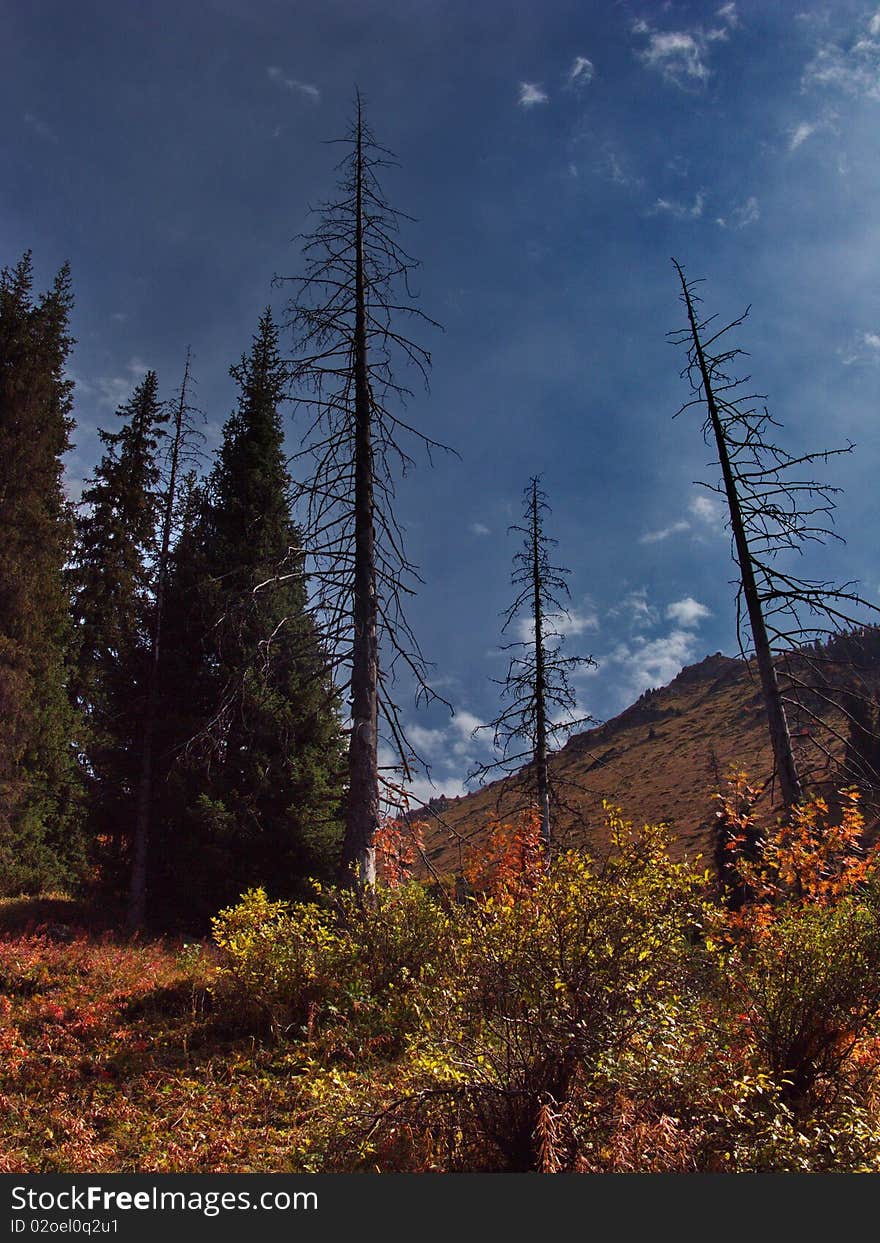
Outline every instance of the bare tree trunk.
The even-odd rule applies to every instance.
[[[546,687],[542,599],[541,594],[541,572],[539,539],[538,482],[536,477],[532,484],[531,518],[532,532],[532,563],[535,640],[535,696],[536,718],[535,751],[534,758],[542,838],[548,851],[551,846],[548,765],[547,756]]]
[[[142,738],[141,767],[137,796],[129,897],[126,923],[130,933],[143,929],[146,921],[147,873],[150,833],[150,814],[152,802],[153,750],[159,700],[159,680],[162,619],[178,469],[185,415],[191,351],[187,350],[184,375],[175,419],[171,451],[169,479],[162,521],[162,534],[157,569],[155,607]]]
[[[351,684],[352,712],[349,754],[349,778],[341,868],[343,882],[352,883],[352,868],[356,868],[355,883],[362,889],[375,885],[375,852],[373,843],[379,820],[378,761],[378,651],[373,480],[372,407],[367,358],[366,299],[364,263],[362,109],[358,98],[357,139],[355,317],[354,352],[355,404],[354,521],[355,525],[354,626]]]
[[[740,571],[743,594],[746,604],[768,721],[777,774],[784,803],[787,808],[802,801],[803,793],[793,753],[790,734],[762,609],[750,551],[744,528],[743,518],[727,445],[689,290],[682,271],[676,263],[682,285],[694,347],[701,375],[710,421],[715,437],[730,514],[737,560]]]

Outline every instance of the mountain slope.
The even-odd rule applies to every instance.
[[[667,822],[672,827],[677,855],[712,854],[713,793],[723,788],[727,774],[734,768],[746,770],[753,786],[769,782],[774,768],[757,672],[752,663],[717,653],[681,671],[668,686],[645,692],[635,704],[604,724],[572,737],[551,759],[551,773],[560,803],[554,817],[554,835],[561,844],[601,848],[607,844],[603,799],[621,808],[626,817],[637,822]],[[529,802],[529,768],[461,798],[435,800],[418,820],[428,819],[425,841],[429,865],[439,873],[457,872],[475,847],[485,839],[492,820],[508,819]],[[809,710],[824,717],[838,736],[821,731],[807,712],[790,711],[789,717],[798,763],[813,787],[832,789],[841,784],[840,763],[845,749],[846,719],[839,708],[811,695],[806,702]],[[856,678],[866,690],[875,694],[880,683],[880,636],[872,630],[870,652],[862,645],[856,667],[843,639],[811,657],[822,662],[828,685],[836,691]],[[763,798],[775,809],[779,808],[778,791],[771,784]]]

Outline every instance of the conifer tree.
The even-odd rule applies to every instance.
[[[154,747],[159,708],[164,606],[181,468],[198,452],[193,443],[204,440],[193,419],[198,412],[189,402],[191,353],[188,347],[181,386],[168,431],[167,479],[161,503],[158,543],[154,572],[154,587],[144,708],[140,744],[140,765],[134,823],[127,923],[130,931],[141,929],[146,921],[147,870],[154,796]]]
[[[77,656],[72,691],[86,722],[85,756],[91,831],[112,853],[103,860],[112,875],[130,853],[135,813],[134,803],[144,711],[152,608],[153,564],[156,552],[156,522],[161,497],[158,451],[167,414],[159,399],[156,373],[150,370],[117,412],[124,425],[117,431],[98,431],[106,450],[82,498],[83,510],[78,522],[76,553],[71,573],[73,606],[77,635]]]
[[[62,268],[50,290],[34,300],[31,258],[28,252],[14,268],[0,272],[0,895],[67,883],[74,879],[82,859],[77,775],[72,741],[78,731],[66,691],[69,620],[62,572],[70,547],[73,518],[63,490],[63,455],[70,448],[72,385],[63,372],[72,341],[68,328],[72,299],[68,267]]]
[[[288,896],[310,875],[327,874],[338,850],[341,758],[341,735],[328,665],[307,605],[300,533],[293,521],[279,407],[286,394],[289,374],[279,355],[277,328],[268,309],[260,320],[251,352],[230,370],[240,390],[238,406],[226,424],[218,458],[206,485],[199,514],[190,520],[177,547],[169,580],[166,684],[166,721],[174,721],[177,738],[165,751],[176,758],[167,783],[167,797],[186,808],[182,823],[172,810],[164,819],[173,831],[161,853],[159,887],[168,909],[185,904],[201,919],[254,884]]]

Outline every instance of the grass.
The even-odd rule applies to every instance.
[[[296,1083],[300,1068],[290,1049],[261,1045],[236,1031],[235,1016],[219,1011],[211,992],[217,969],[212,946],[155,940],[129,941],[83,926],[83,911],[66,898],[52,897],[0,901],[0,1172],[295,1172],[303,1168],[296,1156],[304,1133]]]

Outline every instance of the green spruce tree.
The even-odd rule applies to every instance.
[[[161,498],[158,452],[167,413],[159,399],[156,373],[149,371],[117,413],[124,423],[119,430],[98,432],[106,450],[82,498],[83,510],[77,524],[76,552],[71,573],[77,652],[72,692],[86,723],[84,765],[88,792],[89,822],[108,883],[121,889],[131,848],[150,641],[157,516]]]
[[[291,516],[291,484],[286,465],[279,407],[288,386],[287,368],[279,356],[277,328],[268,309],[260,320],[251,352],[230,370],[240,390],[238,406],[226,424],[219,454],[202,496],[190,489],[185,524],[172,561],[166,606],[165,707],[166,754],[174,760],[165,785],[166,813],[155,818],[165,826],[165,841],[157,854],[155,887],[167,917],[176,911],[199,922],[254,884],[281,895],[296,894],[308,875],[331,875],[339,847],[340,772],[343,766],[342,738],[328,663],[308,608],[300,533]]]
[[[0,895],[70,884],[77,876],[83,859],[74,740],[78,729],[66,691],[69,620],[62,571],[71,546],[72,514],[64,494],[62,457],[70,447],[72,384],[65,376],[65,364],[72,342],[68,328],[72,300],[68,268],[62,268],[50,290],[34,300],[30,253],[13,268],[0,272]]]

